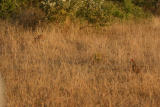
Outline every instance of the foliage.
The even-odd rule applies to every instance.
[[[148,10],[154,13],[154,11],[156,11],[159,6],[158,6],[160,2],[159,0],[134,0],[133,2],[137,5],[146,9],[147,10]]]
[[[138,1],[133,3],[132,2],[131,0],[3,0],[1,1],[0,2],[0,17],[3,18],[10,18],[20,13],[21,11],[26,10],[27,7],[32,7],[41,9],[45,14],[45,17],[43,17],[45,20],[53,22],[61,23],[65,22],[66,18],[69,17],[74,20],[74,19],[83,20],[87,21],[89,23],[98,25],[103,26],[108,24],[118,19],[119,20],[123,20],[133,18],[146,17],[146,14],[140,6]]]
[[[131,17],[141,17],[145,15],[145,14],[142,9],[133,4],[132,2],[128,0],[124,0],[124,2],[109,1],[101,0],[67,0],[45,0],[41,2],[41,8],[46,14],[48,20],[60,21],[61,22],[65,21],[66,17],[69,16],[72,18],[87,20],[89,23],[101,25],[105,25],[115,20],[116,19],[121,19],[119,20],[127,19]]]
[[[5,18],[9,17],[13,14],[15,13],[16,9],[18,6],[15,1],[11,0],[1,0],[0,3],[0,16],[1,18]]]

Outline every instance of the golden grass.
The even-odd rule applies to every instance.
[[[57,107],[61,106],[74,107],[119,107],[155,107],[160,105],[160,63],[159,65],[160,57],[160,25],[159,18],[156,19],[150,23],[147,22],[143,23],[116,24],[106,28],[95,30],[91,28],[85,28],[81,30],[78,30],[77,26],[73,26],[61,28],[58,26],[50,26],[44,29],[39,28],[34,31],[25,30],[20,27],[11,25],[1,20],[0,25],[0,71],[5,83],[5,88],[6,107],[21,107],[25,106],[30,107]],[[136,74],[132,68],[131,58],[136,63],[136,67],[140,69],[140,73]],[[39,35],[43,35],[43,38],[39,38],[35,43],[34,39]]]

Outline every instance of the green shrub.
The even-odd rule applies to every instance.
[[[45,0],[41,2],[41,9],[46,13],[47,19],[52,21],[63,22],[67,16],[69,16],[73,18],[87,20],[89,23],[101,25],[106,25],[106,24],[111,22],[116,19],[121,19],[119,20],[126,19],[127,19],[131,17],[141,17],[145,16],[145,14],[141,8],[135,5],[129,0],[120,1],[118,2],[113,0],[113,1],[95,0],[65,0],[67,1],[59,0]]]
[[[0,17],[3,18],[8,18],[12,16],[16,11],[17,6],[18,8],[18,3],[17,5],[16,1],[10,0],[1,0],[0,3]]]
[[[149,11],[153,13],[157,12],[155,11],[160,7],[158,6],[160,2],[159,0],[136,0],[132,1],[135,2],[133,3],[140,7],[144,8],[144,9]]]
[[[124,0],[124,9],[128,18],[132,17],[130,18],[134,17],[135,18],[140,18],[138,17],[143,18],[148,17],[149,14],[145,13],[141,7],[139,7],[136,5],[130,0]]]

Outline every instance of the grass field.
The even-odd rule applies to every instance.
[[[38,28],[34,31],[30,30],[26,30],[19,26],[9,24],[8,22],[0,21],[0,72],[5,84],[5,92],[6,106],[9,107],[80,107],[158,107],[160,104],[160,63],[159,65],[160,57],[160,22],[159,18],[153,18],[153,20],[149,22],[143,22],[139,23],[133,22],[115,24],[109,27],[96,29],[88,27],[82,29],[78,29],[78,25],[63,26],[49,25],[44,28]]]

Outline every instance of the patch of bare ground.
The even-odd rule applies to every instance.
[[[77,30],[77,28],[71,25],[71,28],[59,28],[54,26],[43,29],[40,28],[33,31],[24,30],[17,26],[13,26],[3,21],[0,22],[0,72],[5,83],[6,107],[21,107],[25,106],[44,107],[53,107],[66,106],[77,107],[75,106],[104,107],[144,107],[148,106],[157,107],[160,105],[160,67],[159,63],[160,59],[160,25],[158,17],[153,22],[138,23],[116,24],[107,28],[99,29],[85,28],[81,30]]]

